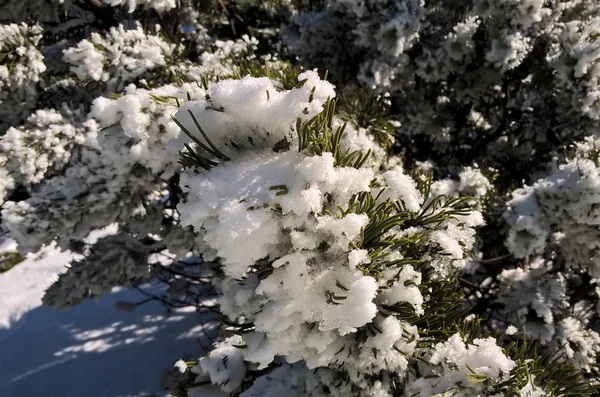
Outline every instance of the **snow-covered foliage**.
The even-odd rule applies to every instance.
[[[64,51],[64,61],[70,65],[70,69],[81,82],[98,81],[105,83],[107,92],[120,92],[126,84],[138,78],[148,71],[165,66],[167,62],[167,58],[173,55],[175,51],[175,46],[166,42],[159,36],[146,34],[139,24],[135,29],[126,29],[122,24],[117,28],[112,28],[105,37],[97,33],[92,33],[90,39],[83,40],[75,46]]]
[[[165,306],[215,312],[222,331],[202,358],[180,361],[167,383],[175,397],[204,396],[214,392],[234,396],[465,396],[596,396],[599,382],[600,276],[598,213],[600,154],[600,7],[595,1],[489,0],[284,0],[188,1],[158,0],[30,1],[0,0],[0,75],[0,237],[11,248],[4,271],[25,255],[52,245],[80,253],[45,293],[44,305],[65,309],[107,293],[119,285],[137,288],[146,280],[162,285],[142,302],[118,302],[118,310],[129,311],[154,300]],[[110,224],[114,233],[92,241],[85,237]]]
[[[311,71],[299,74],[300,85],[289,90],[277,89],[269,79],[247,77],[241,80],[224,80],[210,87],[205,100],[187,102],[175,115],[184,130],[173,146],[180,147],[183,140],[196,145],[187,147],[185,157],[190,162],[179,183],[187,194],[185,202],[178,205],[183,225],[191,225],[220,260],[225,276],[238,280],[221,289],[220,307],[234,336],[216,344],[214,350],[191,370],[200,384],[208,381],[229,393],[271,393],[271,379],[247,380],[246,367],[264,370],[282,363],[303,362],[309,370],[323,369],[322,375],[308,379],[304,366],[281,366],[275,371],[300,371],[300,375],[291,375],[307,395],[321,395],[328,389],[335,395],[390,396],[404,388],[424,396],[446,392],[468,380],[477,379],[462,395],[478,395],[485,390],[500,390],[517,365],[492,338],[476,339],[467,346],[458,334],[434,347],[425,335],[432,331],[421,321],[437,311],[433,290],[452,290],[443,282],[464,268],[468,251],[474,244],[475,227],[484,223],[480,213],[466,207],[463,199],[428,195],[433,183],[422,176],[412,177],[397,166],[380,173],[380,164],[366,166],[362,152],[351,155],[340,150],[344,126],[334,125],[333,87]],[[206,386],[191,387],[190,396],[202,393]],[[416,358],[426,358],[429,368],[421,367]]]
[[[554,274],[550,273],[551,266],[544,263],[543,259],[537,258],[530,263],[528,268],[505,269],[498,277],[500,284],[498,300],[503,306],[503,313],[509,320],[511,324],[525,327],[527,333],[534,337],[540,337],[544,343],[550,342],[553,338],[556,331],[556,316],[560,317],[561,313],[570,305],[566,299],[566,282],[561,273]]]
[[[566,352],[565,356],[570,361],[578,368],[587,372],[598,371],[598,359],[600,356],[600,335],[596,332],[590,329],[583,323],[577,319],[572,317],[566,317],[558,326],[557,338],[553,342],[555,346],[564,349]]]
[[[424,375],[411,383],[407,391],[408,395],[423,396],[444,395],[453,389],[458,389],[456,395],[463,396],[477,396],[489,389],[493,385],[509,379],[511,370],[515,368],[517,364],[507,356],[497,344],[495,338],[476,339],[467,345],[459,333],[453,335],[445,342],[437,344],[428,358],[428,368],[420,370]],[[457,388],[457,384],[462,386]]]
[[[350,382],[366,394],[370,386],[364,376],[384,372],[400,376],[405,373],[419,337],[418,326],[389,314],[403,306],[416,318],[424,314],[421,269],[425,260],[434,273],[429,278],[447,277],[464,265],[465,250],[473,244],[474,227],[483,222],[480,214],[457,209],[436,197],[430,201],[428,210],[418,183],[398,167],[379,175],[376,167],[361,167],[364,156],[361,151],[349,157],[339,150],[344,126],[333,128],[333,87],[311,71],[299,75],[300,86],[289,90],[278,89],[267,78],[248,78],[222,81],[209,88],[207,100],[186,103],[175,116],[186,132],[180,135],[187,141],[191,137],[205,157],[192,149],[199,166],[183,173],[180,183],[187,192],[186,202],[178,205],[184,225],[190,225],[200,232],[204,243],[216,251],[226,276],[242,280],[224,292],[220,302],[221,311],[233,321],[243,318],[249,331],[240,340],[227,346],[244,344],[243,359],[266,369],[280,355],[291,363],[301,360],[311,369],[322,367],[335,368],[348,374]],[[201,361],[200,368],[216,384],[224,384],[224,390],[231,392],[240,387],[243,378],[223,378],[223,372]],[[432,251],[417,259],[411,250],[418,240],[430,245]],[[393,252],[378,246],[377,241],[384,238],[399,245],[399,251]]]
[[[0,5],[2,8],[3,12],[0,16],[0,21],[19,21],[34,20],[46,23],[53,22],[53,23],[65,21],[60,19],[68,15],[70,22],[68,25],[81,18],[77,23],[89,23],[95,20],[96,16],[92,10],[105,10],[109,8],[121,9],[129,13],[142,10],[154,10],[159,13],[165,13],[173,10],[182,2],[186,3],[186,0],[96,0],[86,4],[71,0],[30,0],[26,1],[14,0],[1,0]],[[67,29],[72,26],[55,27],[55,29]]]
[[[124,95],[114,99],[101,97],[94,101],[87,123],[87,136],[80,136],[84,141],[72,152],[77,154],[60,173],[47,178],[32,191],[30,198],[20,201],[5,201],[2,211],[3,229],[19,243],[19,249],[25,252],[35,251],[45,244],[55,241],[66,248],[71,240],[82,240],[91,230],[145,213],[145,205],[159,198],[164,186],[179,168],[176,154],[166,154],[169,141],[177,136],[179,129],[170,117],[177,109],[175,98],[185,100],[189,94],[198,97],[204,96],[204,91],[194,83],[180,86],[169,85],[150,90],[129,86]],[[12,135],[2,136],[3,147],[12,148],[3,142]],[[26,130],[20,134],[33,135],[36,130]],[[25,164],[12,168],[21,171]],[[25,162],[28,157],[19,153]]]
[[[37,87],[41,75],[46,69],[42,54],[37,47],[42,35],[42,30],[39,25],[14,24],[0,25],[0,135],[10,126],[19,123],[26,118],[30,111],[36,107],[37,93]]]
[[[485,176],[477,166],[473,167],[468,166],[455,172],[456,177],[445,178],[434,182],[431,188],[431,194],[435,196],[440,195],[444,195],[450,197],[469,197],[469,204],[479,209],[482,209],[483,202],[494,187],[489,179]]]
[[[597,207],[600,190],[600,169],[597,162],[596,138],[591,138],[578,145],[575,157],[560,166],[554,173],[530,186],[515,190],[512,199],[508,202],[507,221],[510,227],[507,246],[514,255],[521,258],[533,254],[539,254],[554,247],[560,252],[566,262],[566,266],[585,268],[594,276],[600,275],[599,236],[599,215]]]
[[[357,1],[333,0],[329,2],[326,10],[302,14],[295,18],[283,35],[284,41],[295,55],[308,62],[322,63],[327,54],[333,55],[330,65],[336,73],[357,68],[360,78],[371,86],[389,87],[396,76],[408,62],[405,52],[411,48],[418,39],[423,7],[418,0],[395,2],[375,0]]]
[[[162,12],[169,11],[173,9],[177,6],[177,2],[174,0],[99,0],[105,4],[113,7],[118,6],[127,6],[129,12],[133,12],[137,7],[148,9],[153,9],[160,13]]]
[[[353,80],[391,96],[398,109],[397,116],[402,125],[399,136],[410,158],[446,164],[451,158],[466,166],[476,162],[482,166],[526,174],[533,168],[544,169],[544,164],[567,143],[596,133],[598,127],[599,91],[598,42],[599,16],[596,2],[583,0],[553,2],[516,0],[496,1],[483,0],[431,1],[396,1],[376,0],[354,1],[328,0],[322,9],[300,13],[283,31],[283,41],[305,66],[329,69],[334,81],[345,82]],[[499,183],[504,187],[514,182],[501,173]]]
[[[235,41],[230,40],[224,41],[217,39],[213,45],[214,49],[211,51],[206,51],[201,54],[200,58],[202,66],[198,71],[199,73],[211,75],[228,76],[234,74],[239,71],[239,67],[234,60],[237,59],[255,59],[254,52],[257,48],[258,41],[246,35]]]
[[[45,177],[58,173],[68,164],[74,147],[85,143],[87,139],[97,133],[98,125],[92,120],[86,120],[80,109],[73,111],[67,108],[63,108],[58,111],[54,109],[42,109],[29,116],[25,125],[16,128],[11,126],[0,139],[0,157],[2,180],[2,184],[0,188],[0,202],[4,202],[13,191],[20,187],[29,188],[43,181]]]

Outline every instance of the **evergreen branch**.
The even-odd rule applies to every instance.
[[[341,149],[341,142],[348,122],[345,122],[334,130],[334,121],[336,113],[336,100],[328,98],[321,113],[303,123],[300,117],[297,119],[296,130],[298,137],[298,143],[299,153],[304,151],[311,155],[321,155],[326,152],[332,152],[334,159],[334,166],[339,167],[352,167],[358,169],[364,165],[371,154],[370,149],[366,154],[359,150],[350,153],[347,151],[343,152]]]

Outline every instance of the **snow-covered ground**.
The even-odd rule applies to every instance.
[[[145,298],[139,291],[128,289],[116,289],[98,302],[87,302],[68,311],[41,307],[41,298],[45,290],[74,254],[46,247],[39,255],[31,256],[8,272],[0,274],[0,397],[117,397],[143,392],[161,396],[168,395],[160,386],[159,379],[163,372],[184,355],[200,356],[206,342],[201,324],[207,320],[193,310],[181,310],[168,313],[162,305],[156,302],[147,303],[130,312],[119,312],[114,305],[119,301],[140,301]],[[211,325],[206,325],[204,331],[212,333]]]

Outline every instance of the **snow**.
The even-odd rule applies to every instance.
[[[0,255],[5,253],[16,252],[17,248],[17,245],[15,241],[11,239],[7,239],[0,237]]]
[[[389,288],[380,293],[380,298],[385,304],[392,305],[401,302],[406,302],[410,304],[415,308],[415,312],[420,315],[424,314],[423,304],[424,299],[418,287],[421,283],[421,273],[417,271],[410,265],[406,265],[397,276],[398,280]]]
[[[398,197],[403,202],[407,209],[414,212],[418,212],[423,201],[420,193],[417,189],[416,182],[409,176],[403,173],[402,168],[396,168],[386,172],[383,175],[387,183],[390,192]]]
[[[40,307],[43,292],[74,254],[47,247],[40,254],[28,256],[26,260],[7,272],[0,274],[0,372],[0,396],[12,397],[47,396],[78,397],[86,395],[115,397],[144,392],[166,397],[167,392],[160,387],[159,377],[181,357],[197,357],[203,355],[202,346],[209,346],[208,340],[202,340],[205,331],[214,335],[213,322],[202,327],[203,319],[192,308],[175,310],[169,314],[159,302],[151,302],[138,307],[132,312],[121,312],[116,309],[116,303],[121,301],[136,302],[146,298],[139,291],[117,287],[97,302],[89,301],[68,311]],[[144,286],[145,290],[158,287]]]
[[[8,329],[24,315],[31,310],[41,305],[41,298],[44,292],[52,283],[56,275],[66,270],[65,265],[74,255],[68,252],[62,252],[50,247],[42,250],[38,255],[28,255],[26,260],[7,272],[0,274],[0,332]],[[8,245],[12,240],[6,240]]]
[[[437,344],[427,362],[432,365],[429,369],[422,368],[422,376],[410,384],[406,395],[416,396],[449,395],[444,392],[456,385],[464,385],[461,396],[482,396],[485,386],[483,382],[474,381],[469,377],[476,374],[490,379],[494,382],[500,382],[507,379],[509,373],[516,367],[517,363],[505,355],[504,351],[496,344],[496,340],[491,337],[479,339],[474,339],[472,343],[466,343],[458,332],[452,336],[445,342]],[[427,373],[428,369],[431,373]]]
[[[272,149],[274,145],[283,139],[294,142],[296,135],[292,129],[296,124],[298,118],[307,121],[322,111],[327,99],[335,97],[334,86],[319,78],[316,71],[306,71],[298,76],[298,81],[307,80],[302,87],[289,90],[280,90],[270,78],[255,78],[248,76],[240,80],[223,80],[211,86],[207,92],[210,99],[185,102],[174,117],[199,141],[205,142],[204,131],[210,138],[210,142],[224,154],[235,159],[241,150],[249,150]],[[169,146],[173,150],[181,150],[190,140],[186,133],[181,132],[180,137]],[[200,128],[195,124],[198,120],[202,120]]]
[[[204,373],[209,375],[212,384],[217,385],[221,385],[222,390],[226,392],[233,392],[241,386],[246,374],[246,367],[244,361],[244,357],[241,349],[235,346],[240,346],[244,344],[242,337],[239,335],[234,335],[221,342],[216,344],[214,349],[205,357],[201,359],[198,365],[192,370],[200,374]]]

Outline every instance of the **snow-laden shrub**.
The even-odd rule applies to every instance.
[[[118,6],[127,6],[128,11],[132,12],[138,7],[146,9],[153,9],[160,13],[162,12],[169,11],[177,7],[177,3],[175,0],[101,0],[101,2],[105,4],[113,7]]]
[[[582,18],[574,19],[557,25],[552,33],[556,35],[557,39],[552,45],[548,55],[556,69],[558,80],[557,88],[571,93],[570,103],[566,103],[567,107],[572,106],[572,108],[595,120],[600,120],[600,44],[597,39],[600,32],[600,16],[597,10],[588,6],[583,9],[591,13]],[[572,12],[568,7],[575,4],[565,4],[563,7],[566,12]]]
[[[504,214],[508,227],[506,246],[515,257],[523,259],[526,269],[503,270],[499,278],[498,300],[505,306],[505,312],[516,324],[525,325],[528,333],[542,336],[543,342],[563,351],[566,356],[576,367],[594,374],[599,349],[596,319],[598,315],[594,290],[599,269],[597,240],[598,236],[597,206],[598,186],[598,162],[597,139],[592,136],[575,145],[573,156],[548,176],[531,185],[514,191]]]
[[[18,21],[33,20],[39,21],[44,23],[61,21],[61,11],[68,11],[64,14],[81,17],[83,13],[91,8],[104,9],[108,7],[121,7],[130,13],[137,9],[152,9],[160,13],[171,11],[177,7],[178,2],[174,0],[100,0],[92,2],[88,5],[71,0],[30,0],[26,1],[12,0],[1,0],[0,5],[4,12],[0,16],[0,20]],[[94,14],[89,12],[88,17],[94,18]],[[93,22],[88,19],[87,23]]]
[[[97,134],[98,125],[92,120],[87,120],[80,109],[72,110],[65,107],[59,111],[54,109],[38,110],[27,119],[27,123],[20,127],[10,127],[0,139],[0,159],[2,180],[0,188],[0,203],[4,202],[15,189],[22,188],[28,189],[54,174],[59,173],[70,161],[73,148],[84,144],[89,137]]]
[[[4,133],[9,126],[20,123],[35,108],[38,90],[37,86],[41,75],[47,68],[43,61],[43,56],[37,47],[42,35],[42,29],[37,25],[23,24],[14,24],[0,25],[0,134]]]
[[[466,343],[463,337],[458,333],[451,336],[446,342],[440,343],[435,346],[427,359],[428,364],[425,370],[422,370],[422,377],[411,382],[406,393],[407,395],[428,396],[448,393],[451,389],[458,389],[461,396],[479,395],[489,389],[491,383],[497,384],[509,379],[511,371],[517,366],[516,362],[506,356],[493,337],[482,339],[475,339],[470,343]]]
[[[499,283],[498,302],[503,305],[502,314],[508,319],[509,323],[520,327],[524,326],[527,333],[534,337],[540,337],[543,343],[551,342],[556,332],[556,317],[561,317],[562,313],[569,305],[566,295],[566,281],[561,273],[554,274],[550,272],[552,264],[546,264],[542,258],[534,258],[526,269],[520,268],[503,270],[498,277]]]
[[[591,138],[578,145],[575,157],[558,167],[557,171],[532,185],[514,191],[512,199],[507,203],[508,209],[505,215],[510,228],[507,240],[507,247],[516,257],[521,258],[530,255],[543,253],[547,250],[554,249],[558,250],[564,258],[567,267],[586,269],[592,275],[600,275],[599,236],[600,237],[598,204],[600,169],[597,162],[596,140]]]
[[[185,83],[181,81],[151,89],[144,89],[129,85],[122,94],[117,93],[95,99],[88,114],[81,108],[73,110],[65,104],[59,109],[38,110],[23,126],[13,127],[0,140],[0,152],[2,183],[2,230],[18,242],[20,253],[35,252],[41,247],[56,241],[61,248],[80,249],[80,241],[90,232],[116,222],[120,224],[120,236],[132,243],[120,244],[118,236],[103,240],[100,247],[87,247],[83,253],[88,254],[84,260],[73,263],[70,269],[49,293],[46,304],[65,308],[107,292],[114,286],[135,284],[144,276],[155,275],[158,267],[176,265],[178,260],[199,249],[198,244],[191,241],[185,229],[171,224],[173,215],[157,210],[158,201],[168,200],[174,206],[178,200],[177,173],[180,167],[178,153],[167,154],[166,147],[180,129],[171,118],[183,101],[205,96],[204,88],[215,76],[212,67],[217,64],[224,76],[238,76],[247,72],[262,73],[260,62],[247,45],[257,41],[245,38],[239,41],[217,42],[217,46],[237,47],[240,51],[227,51],[215,54],[187,70],[183,80],[195,79],[199,82]],[[285,84],[288,80],[289,65],[269,57],[269,74]],[[165,250],[176,255],[157,262],[154,257],[144,261],[143,255],[133,255],[132,245],[153,254]],[[108,263],[130,269],[110,272],[100,252],[110,252],[119,260]],[[238,66],[231,60],[242,55],[246,56],[244,65]],[[134,227],[134,223],[145,225],[135,233],[127,231]],[[210,248],[205,248],[204,257],[210,259]],[[175,288],[181,293],[188,291],[186,286]],[[186,69],[187,64],[177,65],[176,70]],[[108,76],[117,73],[118,69],[109,69]]]
[[[53,96],[64,99],[80,91],[78,84],[86,84],[88,78],[106,80],[103,90],[116,91],[107,97],[102,96],[90,101],[91,111],[86,113],[86,101],[74,108],[65,102],[57,109],[40,109],[28,117],[25,124],[12,126],[0,140],[0,201],[3,215],[1,229],[18,242],[20,252],[34,252],[43,245],[55,241],[64,248],[81,239],[91,231],[145,212],[144,204],[156,198],[179,169],[177,153],[166,154],[166,145],[179,130],[171,117],[181,103],[191,98],[204,97],[203,86],[220,74],[224,77],[239,77],[248,73],[261,73],[260,61],[254,54],[256,40],[246,37],[237,41],[216,41],[215,48],[229,48],[200,58],[201,64],[192,64],[188,61],[172,66],[170,55],[181,55],[175,47],[157,36],[147,34],[138,26],[131,31],[120,26],[110,30],[107,36],[94,33],[91,39],[82,41],[80,47],[95,42],[99,45],[89,50],[103,56],[98,77],[83,73],[93,69],[94,57],[76,57],[80,48],[74,47],[65,49],[65,59],[73,62],[72,68],[85,74],[81,80],[70,78],[61,80],[50,88]],[[289,65],[269,57],[270,76],[280,76],[284,84],[288,79]],[[143,77],[150,79],[140,81],[148,88],[139,88],[132,84],[120,89],[128,80],[138,81]],[[175,83],[156,86],[164,77],[173,78]],[[159,57],[157,61],[148,58],[146,51]],[[243,65],[235,64],[234,59],[244,59]],[[90,95],[96,89],[85,89]]]
[[[22,106],[8,104],[0,144],[0,228],[18,241],[22,254],[52,243],[83,253],[46,293],[44,304],[65,309],[122,285],[136,288],[149,279],[165,287],[141,302],[118,302],[118,309],[128,311],[147,301],[157,300],[166,306],[218,311],[225,334],[199,362],[179,363],[184,381],[174,395],[201,395],[218,390],[234,396],[511,396],[591,396],[597,384],[599,293],[595,259],[595,174],[599,157],[592,137],[573,151],[572,142],[598,133],[598,5],[594,1],[487,0],[443,2],[438,0],[218,1],[125,0],[0,2],[11,9],[0,16],[10,31],[19,31],[16,41],[0,51],[0,66],[21,67],[23,81],[0,80],[0,91],[12,100],[12,91],[27,92]],[[116,233],[89,245],[82,239],[90,232],[115,222]],[[339,91],[312,71],[303,72],[298,66],[328,70]],[[574,159],[558,170],[554,165],[566,154]],[[278,27],[283,24],[283,47],[278,42]],[[552,198],[537,194],[545,189],[552,192]],[[210,298],[219,293],[219,309]],[[507,230],[510,253],[503,244]]]
[[[81,82],[98,81],[105,83],[107,92],[114,92],[121,91],[127,84],[154,69],[165,67],[168,57],[173,56],[176,51],[176,46],[167,42],[158,35],[147,34],[139,25],[134,29],[126,29],[123,25],[112,29],[104,36],[97,33],[92,33],[91,37],[78,43],[76,47],[70,48],[64,51],[64,61],[70,65],[70,69]]]
[[[597,34],[599,25],[597,4],[586,0],[546,2],[540,0],[524,1],[399,1],[376,0],[354,1],[328,0],[321,10],[300,13],[282,32],[283,41],[306,67],[318,66],[329,71],[335,82],[357,81],[382,93],[389,93],[394,104],[394,115],[401,124],[399,139],[410,160],[433,160],[440,164],[470,165],[474,162],[501,170],[498,183],[503,191],[534,170],[545,170],[548,161],[573,141],[596,133],[598,126],[598,76],[600,69]]]
[[[493,186],[488,177],[483,174],[476,164],[474,167],[467,166],[454,172],[455,176],[438,180],[433,183],[431,189],[431,194],[435,196],[444,195],[450,197],[469,197],[468,203],[475,208],[482,210],[484,202],[488,195],[493,190]]]
[[[367,152],[341,150],[346,124],[337,124],[333,85],[319,79],[314,71],[299,74],[299,84],[287,91],[265,77],[221,81],[208,88],[206,100],[186,102],[175,116],[183,131],[170,148],[182,148],[183,172],[180,183],[187,196],[177,207],[183,224],[192,226],[205,246],[211,248],[230,281],[220,284],[220,307],[228,331],[236,334],[217,343],[214,350],[191,367],[192,381],[187,387],[190,397],[208,392],[211,384],[230,394],[250,396],[289,392],[295,395],[381,396],[449,393],[458,387],[465,396],[488,395],[527,387],[512,370],[524,371],[523,352],[515,358],[492,337],[474,338],[466,334],[449,335],[449,330],[461,323],[462,301],[456,287],[456,273],[465,267],[477,226],[484,222],[480,213],[466,206],[465,199],[431,195],[432,180],[419,173],[413,177],[398,166],[380,172],[381,163],[367,163]]]
[[[589,373],[598,371],[598,359],[600,356],[600,334],[592,330],[585,324],[573,317],[567,317],[559,323],[558,328],[557,336],[553,343],[556,348],[560,348],[565,350],[565,357],[574,364],[576,368],[581,369]],[[597,385],[596,381],[592,382]]]
[[[283,33],[283,39],[293,53],[304,61],[327,68],[331,68],[333,72],[343,76],[357,71],[361,78],[375,86],[388,87],[395,78],[396,70],[402,70],[408,61],[405,53],[418,39],[423,7],[418,0],[394,2],[375,0],[357,1],[333,0],[327,2],[328,7],[322,11],[307,12],[296,17]]]
[[[242,280],[220,298],[221,311],[232,320],[245,319],[239,329],[251,331],[222,346],[231,350],[231,344],[244,345],[242,364],[244,360],[257,363],[259,369],[267,368],[279,355],[291,362],[302,360],[311,368],[324,367],[337,368],[353,375],[352,383],[363,390],[369,388],[364,375],[390,371],[400,374],[405,372],[418,338],[417,327],[393,316],[378,314],[378,305],[404,305],[417,316],[423,314],[423,297],[418,287],[423,275],[412,267],[422,261],[407,255],[421,239],[449,255],[433,257],[431,267],[446,276],[463,262],[463,246],[472,244],[473,229],[482,219],[456,210],[456,216],[463,216],[467,226],[444,219],[444,203],[430,202],[431,212],[422,211],[423,197],[416,182],[397,168],[376,176],[376,169],[362,166],[366,157],[360,150],[350,154],[339,149],[344,126],[334,129],[332,98],[336,95],[331,84],[321,81],[313,71],[299,74],[300,86],[284,92],[266,78],[223,81],[209,88],[207,100],[186,103],[176,116],[186,133],[181,136],[198,144],[195,150],[188,146],[187,158],[196,160],[199,167],[183,174],[181,184],[187,191],[187,201],[178,206],[183,222],[202,232],[203,242],[217,251],[226,276]],[[236,379],[223,378],[223,372],[212,368],[211,360],[221,360],[223,353],[217,349],[200,365],[215,384],[225,384],[224,390],[232,392],[239,388],[244,377],[243,373],[231,373]],[[377,244],[385,235],[392,245],[407,239],[404,256],[401,250],[395,252]],[[419,216],[439,219],[429,228],[421,229]],[[374,333],[361,344],[357,343],[357,334],[368,330]],[[400,226],[413,218],[416,225],[403,231]]]
[[[145,213],[144,204],[159,197],[164,186],[179,168],[177,154],[165,154],[169,141],[176,137],[179,129],[170,116],[177,110],[177,99],[185,101],[189,94],[194,97],[204,97],[204,90],[197,85],[188,83],[181,86],[169,85],[150,90],[128,87],[125,95],[113,99],[101,97],[95,100],[87,122],[88,130],[85,141],[74,148],[69,162],[57,175],[46,178],[30,192],[30,198],[20,201],[5,201],[2,210],[2,227],[9,236],[17,241],[21,252],[34,252],[43,245],[55,241],[62,247],[68,247],[70,241],[82,239],[92,230]],[[36,134],[36,130],[23,130],[21,134],[30,135]]]
[[[200,59],[202,66],[199,72],[206,75],[223,76],[227,76],[233,73],[238,66],[235,60],[242,59],[255,59],[254,50],[255,52],[259,41],[246,35],[235,41],[229,40],[225,41],[219,40],[215,41],[212,49],[209,49],[201,54]]]

